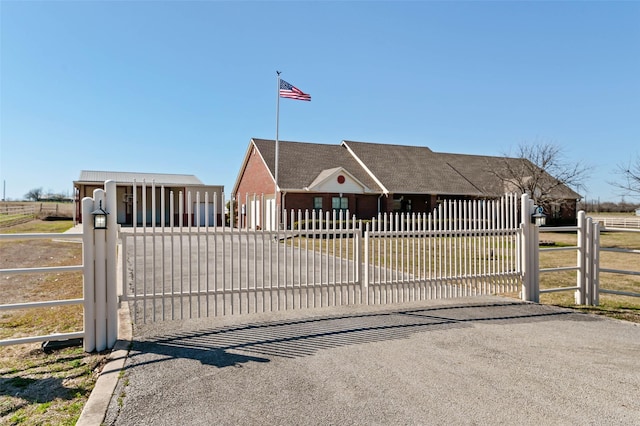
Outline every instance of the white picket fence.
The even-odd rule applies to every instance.
[[[166,217],[146,225],[147,206],[138,214],[139,204],[134,200],[134,217],[143,217],[142,227],[137,224],[121,232],[123,263],[123,299],[132,303],[135,321],[152,321],[358,304],[384,304],[418,300],[520,291],[521,282],[519,243],[521,231],[518,222],[519,199],[513,195],[494,201],[446,201],[431,214],[400,214],[382,215],[368,223],[357,220],[347,212],[300,211],[283,214],[281,228],[272,231],[211,225],[191,216],[191,212],[176,211],[172,202],[167,206],[152,199],[150,211],[167,212]],[[199,212],[199,196],[186,194],[188,200],[197,199],[193,212]],[[169,200],[184,200],[186,195],[169,193]],[[147,199],[142,185],[142,201]]]

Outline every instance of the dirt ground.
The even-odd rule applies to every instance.
[[[81,244],[48,240],[17,240],[0,243],[0,269],[60,266],[78,265],[82,263],[82,249]],[[0,285],[3,303],[12,303],[43,300],[50,300],[58,298],[75,297],[81,296],[82,276],[78,273],[59,273],[54,276],[47,274],[9,275],[3,276]]]
[[[79,346],[44,353],[39,343],[0,347],[0,424],[74,424],[93,388],[106,354],[88,354]],[[46,300],[72,299],[82,297],[82,272],[65,273],[4,275],[0,278],[0,304],[5,304]],[[0,339],[4,339],[82,330],[83,311],[81,305],[46,308],[0,311]],[[43,240],[12,240],[0,242],[0,269],[55,266],[78,265],[82,263],[82,245],[78,243],[47,239]],[[60,232],[59,225],[36,220],[2,232],[46,232],[48,228]]]

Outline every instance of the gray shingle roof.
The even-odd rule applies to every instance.
[[[149,183],[155,181],[155,185],[193,186],[191,185],[204,185],[195,175],[173,174],[143,173],[133,172],[101,171],[94,171],[84,170],[80,172],[80,176],[77,182],[82,183],[103,183],[107,180],[113,180],[118,184],[131,184],[134,180],[138,183],[144,182]]]
[[[280,164],[279,169],[279,186],[284,190],[300,190],[311,185],[318,175],[341,166],[374,192],[385,192],[400,194],[427,194],[458,195],[478,197],[497,197],[514,189],[506,187],[504,182],[496,176],[495,171],[505,167],[505,161],[512,166],[529,160],[513,158],[433,152],[429,147],[410,146],[351,141],[344,141],[340,145],[279,141]],[[273,175],[275,158],[275,140],[252,139]],[[553,190],[555,196],[561,198],[576,199],[580,196],[565,185]],[[377,184],[376,179],[383,187]]]
[[[504,177],[510,175],[505,171],[507,167],[513,170],[522,170],[522,175],[523,179],[527,170],[539,169],[527,159],[519,158],[500,157],[443,153],[437,153],[442,160],[458,171],[462,175],[470,178],[473,182],[482,192],[488,196],[499,196],[507,192],[516,190],[496,177],[496,172]],[[557,181],[551,176],[541,171],[543,177],[542,180],[547,182],[544,186],[548,188],[554,187],[548,194],[558,198],[575,199],[580,198],[580,195],[565,185],[555,186]]]
[[[354,153],[382,183],[390,193],[423,193],[480,196],[485,194],[469,180],[441,159],[439,155],[426,147],[394,145],[348,141],[342,143],[348,146]]]
[[[279,141],[279,170],[278,185],[284,190],[300,190],[311,185],[322,171],[342,167],[370,189],[377,192],[383,191],[349,153],[345,148],[339,145],[283,141]],[[254,137],[253,142],[260,152],[270,171],[274,175],[275,155],[275,140],[255,139]]]

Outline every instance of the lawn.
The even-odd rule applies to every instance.
[[[106,354],[88,354],[79,346],[44,353],[39,343],[0,347],[0,424],[51,424],[70,425],[75,424],[92,390],[105,358]],[[3,304],[44,300],[82,298],[82,274],[78,272],[65,273],[12,275],[3,276],[0,285]],[[82,306],[64,306],[60,307],[4,311],[0,315],[0,339],[82,330]],[[64,242],[53,240],[13,240],[0,242],[0,268],[75,265],[82,264],[82,245],[76,242]],[[72,221],[34,221],[3,229],[3,233],[59,233],[71,227]]]
[[[574,290],[564,292],[542,294],[540,300],[544,303],[576,308],[581,310],[636,322],[640,322],[640,298],[607,294],[600,294],[599,307],[580,307],[575,305]],[[640,253],[622,253],[601,251],[600,266],[604,268],[623,270],[640,271]],[[607,273],[600,273],[600,288],[604,289],[640,293],[640,276],[626,275]],[[600,239],[602,247],[613,248],[640,249],[640,232],[603,232]],[[550,268],[566,266],[575,266],[577,262],[577,250],[567,251],[541,251],[540,256],[540,262],[541,268]],[[540,283],[541,289],[576,286],[576,271],[565,272],[550,272],[541,274]],[[541,240],[552,243],[556,246],[576,246],[576,233],[555,233],[545,232],[540,234]]]

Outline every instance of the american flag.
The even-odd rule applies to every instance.
[[[280,80],[279,96],[283,98],[288,98],[298,100],[311,101],[311,96],[303,92],[289,83],[283,80]]]

